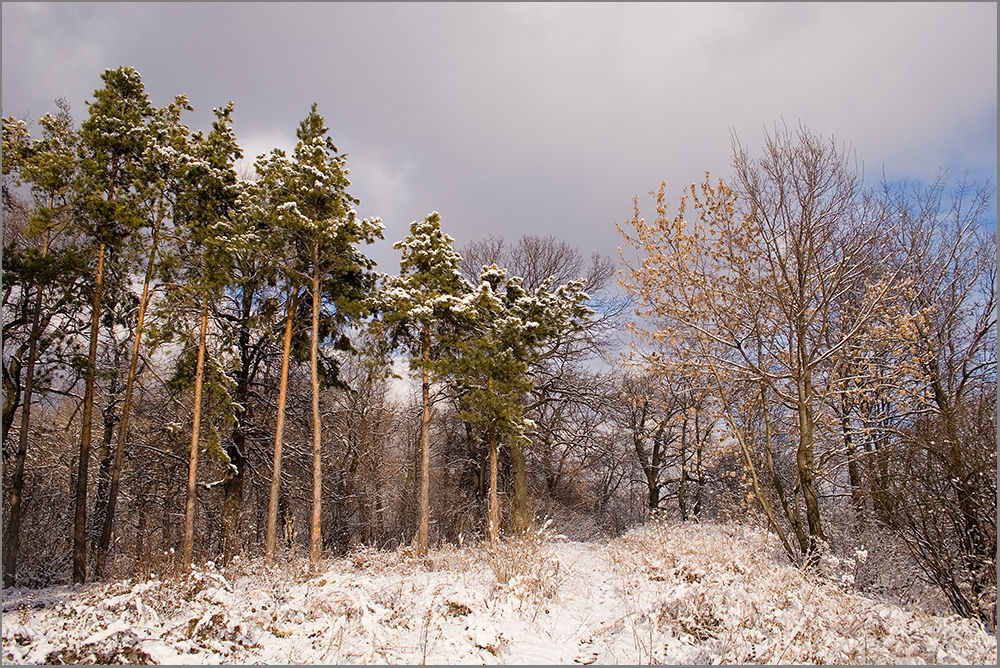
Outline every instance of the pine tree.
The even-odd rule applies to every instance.
[[[13,586],[16,576],[24,482],[24,470],[28,447],[36,365],[40,344],[49,320],[41,315],[48,275],[65,267],[57,259],[49,256],[50,242],[66,225],[66,214],[74,204],[74,184],[77,174],[76,150],[79,138],[74,128],[68,107],[64,101],[56,101],[60,111],[55,115],[45,114],[39,121],[42,131],[42,139],[31,141],[24,123],[5,117],[3,124],[4,170],[17,169],[23,181],[31,184],[34,214],[28,234],[41,237],[41,248],[33,263],[37,265],[32,272],[35,286],[23,392],[23,403],[17,449],[15,453],[9,508],[4,541],[4,586]],[[9,282],[16,273],[4,276]]]
[[[270,189],[266,181],[259,179],[252,181],[241,181],[238,205],[235,212],[238,217],[238,227],[258,239],[257,244],[240,246],[233,249],[233,270],[224,297],[213,310],[220,340],[231,342],[218,348],[218,358],[230,371],[233,382],[232,400],[235,408],[230,436],[223,450],[226,466],[222,485],[223,501],[221,520],[222,563],[229,564],[242,549],[240,530],[242,514],[243,489],[249,462],[249,436],[256,429],[252,386],[263,369],[273,335],[276,306],[271,289],[284,277],[282,267],[287,263],[289,248],[287,234],[274,220],[275,203],[269,195]]]
[[[273,560],[277,539],[277,521],[280,487],[288,378],[296,313],[301,297],[302,262],[298,251],[294,225],[282,213],[287,191],[286,184],[294,168],[281,149],[274,149],[270,155],[258,157],[254,166],[259,180],[247,186],[254,204],[246,209],[248,215],[254,215],[269,231],[265,236],[271,261],[276,265],[276,279],[284,281],[285,312],[282,342],[282,353],[273,455],[273,463],[265,535],[265,553],[268,560]]]
[[[30,143],[30,135],[27,123],[12,116],[2,117],[2,182],[2,203],[5,230],[9,228],[11,216],[18,204],[14,191],[22,185],[21,170],[24,156]],[[14,420],[14,415],[21,402],[22,388],[23,351],[19,354],[11,354],[8,363],[3,365],[3,396],[2,441],[5,449],[7,436]],[[16,252],[13,244],[7,244],[7,235],[4,235],[3,257],[4,271],[4,282],[9,284],[12,279],[11,264],[12,251]],[[9,351],[10,347],[11,332],[14,326],[5,320],[3,324],[3,339]],[[6,478],[7,457],[3,457],[4,477]],[[18,284],[26,285],[28,281],[22,280]]]
[[[430,452],[430,385],[436,362],[431,357],[433,343],[442,320],[453,308],[460,312],[463,308],[462,298],[469,293],[470,287],[459,272],[461,256],[452,249],[454,239],[441,231],[439,213],[433,212],[423,220],[411,222],[409,235],[393,246],[402,251],[399,276],[387,276],[381,298],[386,320],[395,330],[395,337],[409,349],[411,370],[420,370],[422,383],[421,458],[421,472],[416,550],[419,556],[427,555],[429,541],[429,496]]]
[[[197,472],[209,309],[210,303],[230,280],[233,252],[237,247],[259,243],[258,237],[237,225],[241,218],[236,212],[241,194],[234,163],[242,154],[231,127],[233,106],[231,101],[224,107],[213,110],[216,116],[211,132],[206,136],[199,132],[193,136],[191,157],[187,161],[183,193],[178,204],[175,221],[181,225],[181,256],[188,260],[183,267],[186,280],[177,296],[180,304],[197,302],[199,310],[197,361],[194,379],[194,405],[185,508],[185,520],[181,567],[188,568],[192,565]],[[212,441],[218,439],[213,430]]]
[[[173,209],[178,199],[186,163],[190,131],[180,120],[184,110],[193,110],[185,96],[179,95],[167,106],[157,110],[149,122],[147,145],[136,173],[150,234],[149,246],[141,296],[139,301],[123,403],[110,478],[106,492],[98,491],[98,501],[104,501],[101,533],[97,549],[95,572],[97,578],[103,577],[112,531],[119,490],[122,462],[127,437],[139,356],[146,314],[150,298],[150,287],[156,263],[164,220],[173,217]]]
[[[490,483],[487,526],[490,542],[494,543],[499,539],[500,513],[497,486],[497,464],[499,443],[504,439],[517,444],[528,442],[528,433],[534,424],[524,416],[523,396],[534,387],[529,370],[547,343],[573,330],[579,330],[592,312],[585,304],[587,296],[583,289],[583,281],[573,281],[550,292],[551,278],[531,293],[524,289],[520,277],[508,278],[506,271],[494,265],[481,269],[479,287],[453,309],[466,315],[465,323],[451,330],[448,341],[455,354],[442,358],[441,367],[451,377],[462,405],[461,417],[472,425],[489,444]],[[517,495],[521,495],[523,512],[524,481],[522,477]],[[525,528],[526,520],[522,517],[514,525],[520,529]]]
[[[87,493],[98,341],[107,248],[121,243],[142,220],[133,186],[136,167],[146,145],[145,122],[152,110],[138,72],[126,66],[114,70],[106,70],[102,76],[106,86],[95,91],[88,118],[81,126],[80,160],[81,176],[79,186],[88,234],[97,245],[94,278],[90,338],[83,407],[76,494],[73,548],[73,580],[80,583],[86,579],[87,544]]]
[[[310,374],[312,394],[313,468],[312,508],[310,526],[310,561],[315,567],[322,555],[321,515],[322,501],[321,421],[319,405],[321,374],[337,381],[337,371],[334,365],[323,374],[320,365],[320,341],[330,336],[339,348],[350,348],[349,340],[339,330],[363,314],[374,280],[371,270],[375,263],[358,249],[358,245],[383,237],[380,219],[359,219],[353,207],[358,201],[347,193],[346,155],[339,153],[331,138],[324,119],[314,103],[297,131],[298,142],[291,160],[286,159],[280,151],[273,152],[269,160],[257,162],[266,182],[273,189],[272,196],[280,202],[276,209],[278,223],[294,241],[302,257],[308,260],[301,266],[288,265],[285,272],[288,280],[288,298],[282,388],[287,384],[287,360],[298,285],[305,285],[312,297],[311,314]],[[280,483],[280,434],[276,432],[274,469],[269,505],[266,551],[272,557],[276,530],[277,497]],[[279,416],[284,419],[283,397],[279,395]]]

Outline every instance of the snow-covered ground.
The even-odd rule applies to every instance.
[[[534,539],[497,549],[444,547],[421,561],[405,553],[361,550],[329,563],[320,574],[310,576],[300,563],[271,569],[254,560],[222,572],[210,567],[184,577],[36,590],[4,590],[2,644],[4,662],[131,663],[544,663],[997,663],[996,640],[972,622],[879,603],[841,588],[828,574],[804,574],[784,563],[772,540],[761,531],[733,526],[653,524],[603,544]]]

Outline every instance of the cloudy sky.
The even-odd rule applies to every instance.
[[[583,4],[579,5],[457,4],[38,4],[2,4],[2,113],[37,119],[57,96],[69,99],[79,120],[104,68],[131,65],[139,70],[155,104],[165,104],[177,93],[187,93],[197,110],[188,120],[193,127],[206,127],[213,107],[234,99],[237,132],[248,154],[293,146],[296,126],[314,100],[326,116],[339,149],[347,152],[360,213],[384,218],[388,238],[371,253],[386,271],[397,257],[389,244],[403,235],[409,221],[435,209],[460,243],[487,235],[554,234],[590,251],[614,254],[618,241],[613,224],[631,216],[631,196],[646,193],[665,179],[675,192],[708,170],[723,176],[729,172],[730,131],[755,146],[765,127],[781,120],[853,143],[868,175],[927,179],[941,166],[996,182],[997,130],[997,8],[995,4]]]

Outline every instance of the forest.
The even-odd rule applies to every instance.
[[[294,150],[245,157],[233,128],[234,102],[217,107],[211,128],[193,131],[185,122],[193,104],[183,94],[156,108],[134,68],[108,69],[84,111],[60,101],[38,120],[3,117],[3,587],[35,588],[250,561],[320,563],[358,549],[405,550],[418,559],[440,545],[509,544],[548,522],[575,541],[617,536],[649,521],[752,524],[775,536],[789,565],[809,570],[825,556],[867,553],[870,565],[850,583],[858,591],[896,603],[932,601],[995,632],[997,611],[996,260],[994,186],[942,173],[935,182],[870,182],[849,145],[798,126],[775,125],[753,150],[733,135],[731,162],[673,196],[666,185],[623,206],[619,248],[591,255],[556,237],[484,235],[457,247],[446,212],[415,212],[396,268],[377,267],[365,249],[385,235],[381,219],[358,217],[348,161],[316,105],[304,113]]]

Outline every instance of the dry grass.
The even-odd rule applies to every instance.
[[[860,596],[848,585],[838,564],[802,571],[781,562],[773,541],[765,532],[736,526],[718,525],[701,526],[654,523],[610,543],[611,558],[622,577],[627,622],[632,626],[638,660],[644,663],[660,663],[683,647],[702,653],[691,660],[698,662],[718,658],[724,663],[839,663],[844,664],[950,662],[995,663],[996,648],[984,645],[982,631],[968,619],[933,617],[919,610],[910,612]]]

